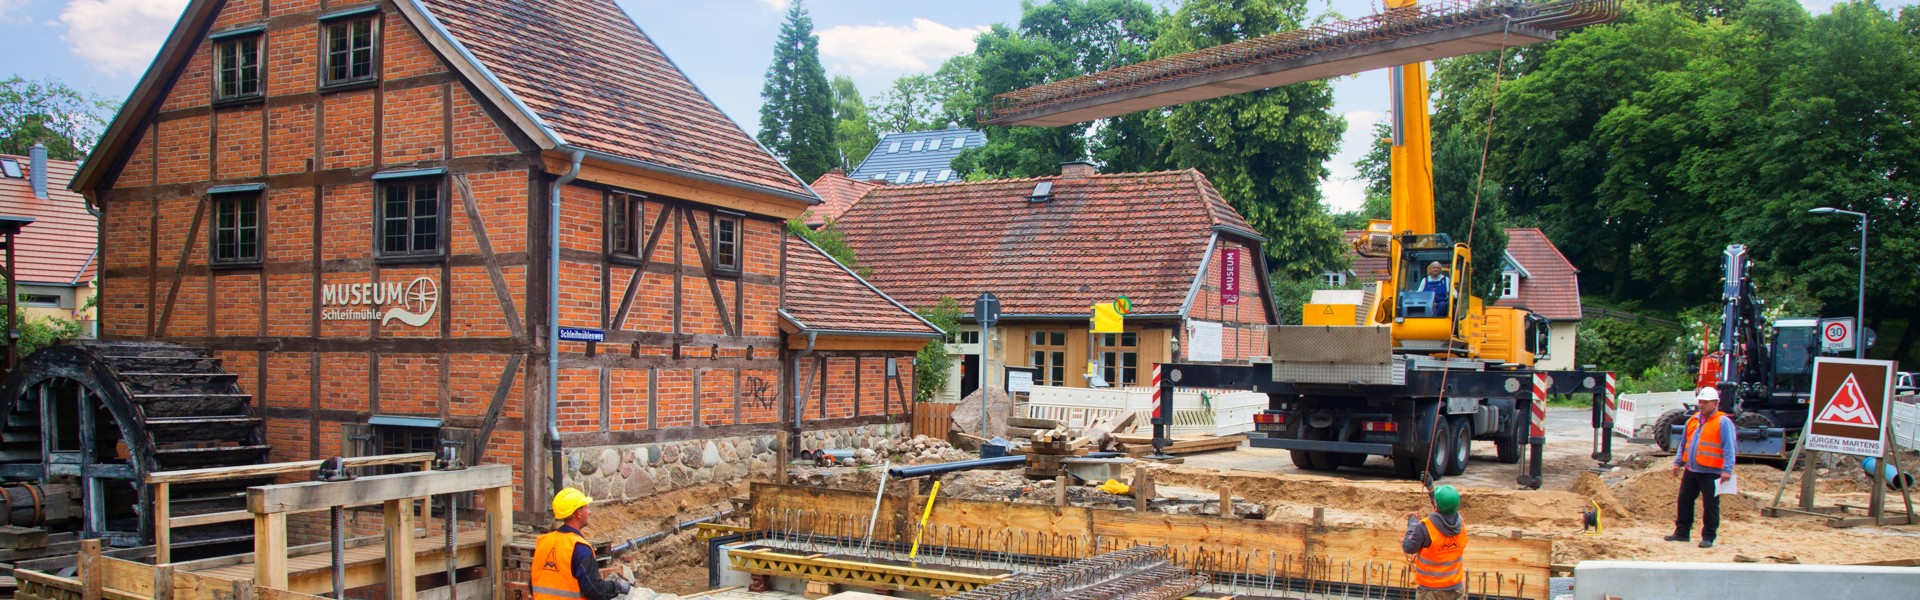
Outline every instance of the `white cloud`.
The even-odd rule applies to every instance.
[[[818,32],[821,55],[837,68],[856,75],[862,75],[874,71],[909,72],[927,71],[952,56],[971,51],[974,47],[973,37],[986,30],[985,26],[966,28],[951,27],[923,18],[914,18],[909,26],[885,25],[839,25]]]
[[[1373,142],[1373,127],[1384,115],[1378,111],[1358,110],[1343,113],[1347,121],[1347,130],[1342,139],[1340,149],[1329,162],[1330,177],[1322,183],[1322,195],[1327,206],[1334,212],[1350,212],[1364,206],[1366,182],[1360,179],[1356,164],[1369,150]]]
[[[763,4],[776,11],[783,12],[787,10],[789,2],[788,0],[758,0]]]
[[[60,19],[68,28],[65,38],[74,54],[92,65],[95,69],[110,74],[138,72],[148,66],[186,5],[188,0],[69,0],[61,12]]]
[[[33,18],[26,14],[29,0],[0,0],[0,23],[20,24],[32,22]]]

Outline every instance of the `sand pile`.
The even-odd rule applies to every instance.
[[[1370,513],[1394,517],[1409,512],[1424,513],[1431,510],[1425,489],[1415,481],[1355,481],[1332,477],[1221,472],[1176,468],[1156,470],[1154,479],[1159,483],[1205,489],[1231,486],[1236,495],[1270,502],[1270,514],[1297,514],[1288,506],[1321,507],[1353,513]],[[1469,522],[1490,528],[1579,529],[1584,511],[1591,506],[1585,496],[1566,491],[1528,491],[1464,488],[1461,511]]]
[[[1585,497],[1599,506],[1602,513],[1603,519],[1628,519],[1632,516],[1610,487],[1596,474],[1590,471],[1581,474],[1572,487],[1572,493]]]

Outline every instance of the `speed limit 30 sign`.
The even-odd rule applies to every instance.
[[[1822,350],[1829,352],[1845,352],[1853,350],[1856,342],[1856,330],[1854,318],[1839,318],[1823,319],[1820,324],[1820,331]]]

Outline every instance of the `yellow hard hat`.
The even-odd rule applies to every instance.
[[[551,506],[554,518],[558,520],[563,520],[568,518],[580,508],[588,505],[594,500],[576,488],[568,487],[560,491],[554,498]]]

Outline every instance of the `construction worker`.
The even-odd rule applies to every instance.
[[[1421,518],[1415,513],[1407,513],[1408,529],[1402,543],[1403,552],[1414,556],[1414,571],[1417,588],[1416,600],[1466,600],[1465,577],[1462,560],[1467,542],[1463,521],[1458,513],[1460,498],[1458,491],[1452,485],[1441,485],[1433,491],[1433,498],[1436,510],[1425,518]]]
[[[1695,499],[1700,496],[1704,507],[1700,548],[1714,547],[1720,516],[1718,486],[1732,479],[1736,451],[1736,427],[1728,414],[1719,411],[1720,395],[1715,387],[1702,387],[1696,393],[1697,411],[1688,421],[1672,464],[1673,473],[1681,476],[1676,523],[1673,534],[1665,537],[1666,541],[1688,542],[1693,520]]]
[[[554,518],[563,522],[560,527],[538,538],[530,585],[533,600],[611,600],[632,591],[631,584],[620,580],[607,581],[600,577],[595,553],[581,532],[587,526],[592,499],[577,489],[569,487],[556,494],[551,505]]]

